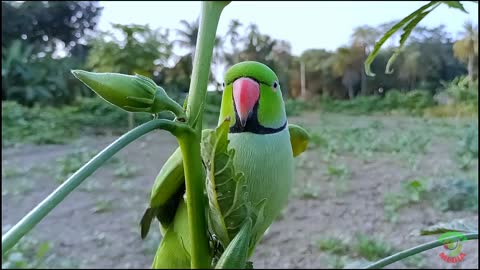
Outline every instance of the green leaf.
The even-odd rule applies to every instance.
[[[447,232],[455,232],[474,233],[478,232],[478,225],[476,225],[476,223],[462,219],[455,219],[450,222],[446,223],[439,223],[428,227],[424,229],[420,230],[420,235],[430,235],[441,234]]]
[[[404,32],[401,36],[400,41],[400,46],[395,51],[388,61],[387,64],[385,71],[386,74],[390,74],[393,73],[393,69],[389,69],[394,62],[400,53],[404,46],[407,39],[410,35],[413,30],[418,23],[435,8],[438,6],[438,5],[433,7],[430,10],[423,12],[419,14],[408,23],[404,28]]]
[[[187,94],[184,101],[183,106],[183,110],[186,111],[187,110],[187,106],[188,102],[189,94]]]
[[[209,205],[208,216],[210,228],[223,246],[225,249],[241,228],[242,224],[249,215],[249,208],[247,205],[247,195],[244,175],[240,172],[235,171],[233,160],[235,152],[233,149],[228,150],[228,142],[229,120],[227,120],[214,130],[208,129],[203,131],[202,138],[202,157],[207,173],[207,180],[206,187]]]
[[[375,45],[373,50],[368,57],[364,63],[365,71],[368,76],[376,76],[371,70],[370,66],[373,61],[380,51],[381,48],[384,43],[396,32],[403,26],[409,22],[420,14],[425,10],[434,5],[438,3],[438,1],[431,1],[431,2],[423,6],[412,13],[393,26]]]
[[[37,251],[36,256],[38,258],[43,258],[49,250],[50,248],[49,242],[45,242],[41,244],[40,245]]]
[[[460,1],[443,1],[441,2],[447,5],[451,8],[455,8],[460,10],[468,14],[468,13],[465,9],[463,5],[463,4],[460,3]]]
[[[242,228],[230,243],[220,258],[215,267],[215,269],[245,269],[248,265],[247,260],[248,254],[249,244],[251,237],[252,226],[252,222],[250,218],[247,218],[242,227]]]

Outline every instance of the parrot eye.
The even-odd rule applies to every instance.
[[[225,82],[223,82],[222,85],[223,88],[225,88]]]
[[[275,91],[278,87],[278,83],[279,82],[275,81],[272,86]]]

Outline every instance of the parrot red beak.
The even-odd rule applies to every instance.
[[[233,97],[235,104],[236,110],[240,120],[242,127],[245,127],[248,118],[252,112],[255,105],[259,98],[260,90],[259,83],[249,78],[243,77],[235,80],[233,84]]]

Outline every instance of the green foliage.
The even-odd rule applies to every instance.
[[[159,29],[153,30],[148,25],[144,26],[134,24],[128,25],[112,24],[113,29],[120,31],[122,39],[118,39],[117,36],[110,32],[105,32],[95,39],[91,40],[92,48],[89,52],[87,63],[87,67],[93,71],[100,72],[111,72],[132,75],[135,73],[146,76],[151,76],[155,68],[156,64],[165,64],[171,52],[172,45],[167,39],[169,32],[168,30]]]
[[[308,179],[306,179],[301,182],[303,182],[301,186],[295,188],[292,193],[297,197],[298,197],[305,200],[311,199],[315,199],[319,198],[320,190],[318,183],[316,181]]]
[[[345,260],[343,256],[339,256],[333,255],[327,257],[327,261],[326,261],[329,268],[336,269],[344,269],[346,264]]]
[[[77,135],[77,130],[73,129],[71,124],[72,112],[76,110],[71,107],[67,107],[60,109],[49,107],[42,107],[36,106],[32,108],[28,108],[20,105],[14,102],[2,102],[2,145],[6,146],[21,142],[44,144],[60,143],[64,143],[71,138]]]
[[[85,148],[80,148],[72,152],[61,158],[57,159],[56,174],[55,180],[62,183],[75,172],[83,166],[87,162],[96,155],[96,152]]]
[[[102,9],[96,1],[87,2],[75,1],[8,2],[4,1],[2,5],[2,53],[2,100],[13,100],[25,105],[42,104],[57,105],[70,103],[78,96],[91,94],[68,74],[70,69],[82,66],[88,48],[84,42],[86,33],[94,29]],[[61,52],[67,52],[66,57],[62,58],[56,56],[59,43],[65,45]]]
[[[467,155],[468,157],[478,159],[478,126],[476,123],[472,123],[470,126],[465,129],[465,132],[460,143],[459,142],[459,147],[458,154],[462,156]]]
[[[125,178],[130,178],[136,175],[140,172],[140,169],[133,165],[123,162],[119,162],[117,167],[114,172],[114,174],[116,177]]]
[[[402,183],[402,189],[398,192],[389,192],[384,195],[384,205],[385,215],[387,219],[393,222],[397,221],[399,209],[408,205],[422,201],[428,202],[442,211],[461,211],[465,210],[474,211],[478,210],[478,183],[470,179],[460,178],[448,178],[441,180],[436,180],[429,183],[424,179],[410,180]]]
[[[315,108],[315,104],[312,102],[308,102],[298,99],[294,99],[290,98],[285,100],[285,107],[287,116],[297,116],[307,110],[312,110]]]
[[[423,109],[427,108],[434,105],[434,101],[432,96],[428,91],[420,90],[416,90],[405,93],[403,93],[398,90],[393,89],[388,91],[384,97],[376,95],[370,96],[362,96],[349,100],[344,101],[336,100],[326,97],[321,102],[323,110],[334,112],[344,112],[354,114],[365,114],[377,112],[390,112],[394,110],[402,111],[408,114],[418,115],[423,113]]]
[[[247,194],[244,173],[235,171],[233,161],[235,150],[231,149],[227,150],[228,142],[227,138],[229,122],[226,121],[215,130],[204,130],[202,133],[202,151],[201,151],[203,163],[205,164],[207,181],[206,186],[209,204],[208,211],[208,218],[212,231],[218,238],[223,248],[226,248],[235,235],[238,233],[244,220],[250,216],[249,210],[249,206],[246,200]]]
[[[32,1],[14,2],[2,1],[2,48],[7,47],[15,40],[21,37],[29,44],[35,45],[35,52],[40,52],[53,51],[57,46],[59,41],[65,44],[66,50],[80,57],[85,48],[81,40],[86,36],[87,32],[95,29],[100,15],[103,8],[99,6],[98,1]]]
[[[6,167],[6,166],[2,168],[2,179],[8,179],[17,177],[25,175],[27,172],[28,171],[24,169],[20,169],[13,167],[14,168]]]
[[[39,241],[29,238],[25,238],[20,241],[15,247],[10,250],[4,255],[2,255],[2,269],[27,269],[40,268],[45,267],[45,263],[44,263],[47,258],[47,254],[50,251],[51,245],[48,241],[40,243]]]
[[[366,60],[365,63],[365,72],[370,76],[375,76],[375,74],[371,72],[370,67],[371,64],[377,55],[380,51],[382,45],[391,37],[401,28],[403,27],[403,34],[401,35],[399,48],[397,48],[395,52],[391,57],[388,62],[384,73],[393,73],[390,68],[394,61],[397,57],[401,51],[407,40],[413,30],[422,19],[442,3],[447,5],[452,8],[456,8],[466,12],[462,4],[458,1],[430,1],[429,3],[424,5],[394,25],[390,30],[385,33],[375,45],[373,50]]]
[[[2,269],[37,269],[48,268],[54,265],[59,268],[78,268],[78,262],[62,257],[56,256],[54,246],[50,241],[40,241],[39,239],[30,237],[24,237],[12,248],[4,254],[2,256]]]
[[[111,212],[113,209],[113,201],[99,200],[98,201],[97,200],[93,209],[93,213],[100,214],[100,213]]]
[[[446,232],[451,232],[453,231],[465,233],[469,233],[478,232],[478,225],[470,220],[460,219],[455,219],[446,223],[441,222],[427,227],[420,230],[420,235],[429,235],[442,234]]]
[[[429,197],[436,207],[437,207],[442,211],[460,211],[465,210],[474,211],[478,211],[478,182],[472,179],[460,178],[448,178],[443,181],[434,185],[429,193]]]
[[[365,235],[366,234],[357,233],[352,241],[346,241],[334,236],[326,237],[321,239],[317,241],[317,245],[320,250],[328,253],[334,255],[341,256],[360,257],[371,261],[386,257],[394,253],[397,250],[390,245],[376,238]]]
[[[118,131],[126,130],[127,124],[128,113],[106,102],[97,96],[92,98],[78,98],[71,106],[53,107],[36,105],[30,108],[11,101],[2,101],[2,146],[10,146],[20,143],[49,144],[62,144],[70,141],[76,138],[81,134],[97,134],[98,132],[105,133],[107,130]],[[207,105],[211,109],[206,111],[204,117],[208,120],[206,124],[215,125],[218,118],[219,106],[217,99],[219,95],[213,93],[206,96],[209,96]],[[145,113],[136,113],[133,115],[136,123],[142,123],[152,119],[151,114]],[[172,119],[175,117],[169,112],[163,112],[159,114],[159,118]]]
[[[64,156],[56,160],[57,164],[55,168],[55,178],[58,182],[62,183],[69,177],[84,165],[98,153],[98,151],[88,149],[84,147],[80,147],[71,152]],[[114,157],[109,160],[107,164],[119,163],[119,158]]]
[[[475,81],[472,83],[469,82],[468,77],[464,76],[460,76],[449,82],[443,82],[443,86],[448,96],[453,99],[454,103],[459,103],[474,104],[478,107],[478,81]]]
[[[425,198],[425,195],[427,190],[426,181],[423,179],[416,179],[403,182],[402,185],[401,191],[397,192],[389,192],[384,195],[384,209],[386,218],[391,221],[396,221],[398,217],[398,210],[403,207],[412,203],[416,203]]]
[[[352,153],[357,157],[363,159],[368,159],[374,153],[382,153],[395,154],[405,156],[415,155],[421,153],[425,153],[430,145],[431,136],[426,126],[424,129],[419,122],[414,129],[387,130],[386,132],[383,123],[378,121],[373,121],[367,125],[355,122],[356,117],[334,117],[330,118],[334,122],[327,121],[323,121],[322,125],[310,133],[312,134],[312,148],[319,148],[323,158],[327,161],[338,154],[345,153]]]
[[[34,49],[32,45],[27,45],[25,41],[15,40],[11,45],[2,52],[2,93],[3,99],[13,100],[25,105],[31,106],[35,104],[46,105],[55,105],[72,103],[76,97],[81,96],[89,95],[88,90],[78,84],[69,72],[72,68],[80,65],[79,60],[73,57],[69,58],[53,59],[51,53],[47,54],[43,57],[32,57],[30,52]]]
[[[220,110],[222,99],[222,92],[216,91],[210,91],[206,93],[206,98],[205,113],[208,114],[212,114],[218,117]]]
[[[350,174],[351,174],[347,167],[344,165],[335,166],[330,164],[327,168],[328,181],[329,180],[333,180],[334,181],[337,193],[339,193],[346,192],[348,188],[348,181],[350,178]]]
[[[475,123],[470,123],[469,127],[465,128],[460,140],[459,140],[456,153],[455,154],[455,159],[459,164],[461,169],[468,170],[472,164],[475,159],[478,160],[478,125]]]
[[[347,255],[350,249],[349,245],[345,243],[340,239],[336,237],[330,236],[332,237],[321,238],[323,239],[318,240],[317,244],[319,249],[323,251],[338,255]]]
[[[376,260],[392,255],[396,250],[386,243],[378,239],[362,234],[357,234],[355,243],[353,248],[357,254],[366,259],[370,261]]]
[[[35,106],[31,108],[26,107],[14,102],[2,102],[2,146],[10,146],[19,143],[50,144],[62,144],[72,140],[82,133],[91,133],[94,131],[105,131],[105,129],[120,130],[126,130],[128,113],[112,105],[107,103],[99,98],[83,98],[79,99],[71,106],[64,106],[59,108]],[[137,123],[146,122],[153,117],[146,113],[134,114]],[[173,119],[173,117],[170,113],[164,113],[159,116]]]

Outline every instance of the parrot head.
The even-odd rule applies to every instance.
[[[287,124],[287,119],[281,90],[278,78],[274,72],[267,66],[261,63],[253,61],[246,61],[234,65],[228,69],[225,75],[224,88],[219,120],[219,125],[229,116],[231,120],[230,133],[234,133],[249,132],[259,134],[266,134],[275,133],[283,130]]]

